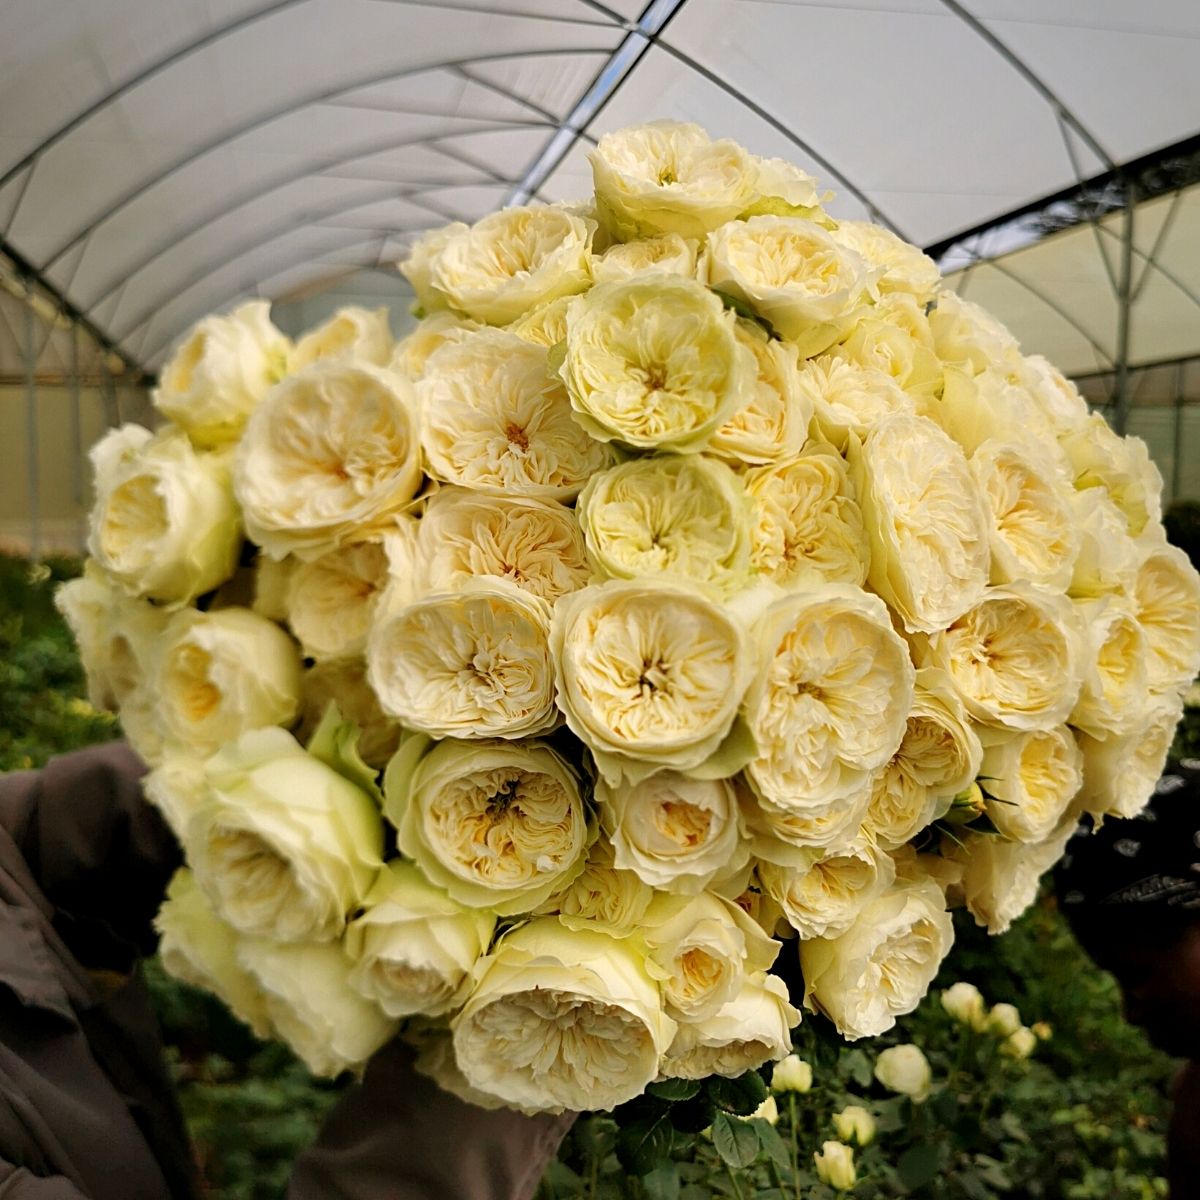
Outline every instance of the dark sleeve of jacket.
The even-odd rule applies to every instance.
[[[289,1200],[473,1200],[529,1200],[576,1114],[526,1116],[508,1109],[484,1110],[446,1093],[412,1067],[412,1050],[397,1039],[373,1056],[362,1079],[341,1100],[327,1120],[316,1143],[298,1158],[287,1196]]]
[[[113,742],[63,755],[50,761],[41,771],[16,772],[0,777],[0,822],[13,838],[40,889],[54,909],[56,927],[83,964],[89,968],[128,971],[137,956],[152,952],[156,942],[152,922],[170,877],[181,861],[180,849],[164,820],[142,797],[140,782],[146,768],[125,743]]]

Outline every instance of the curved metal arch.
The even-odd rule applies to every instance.
[[[397,141],[390,139],[373,143],[366,149],[358,149],[349,154],[339,154],[305,165],[303,169],[285,172],[266,182],[261,182],[188,224],[187,236],[206,228],[233,212],[275,191],[356,159],[428,143],[428,135],[417,138],[410,137]],[[102,305],[125,283],[171,250],[180,241],[177,234],[157,242],[155,247],[131,268],[123,268],[121,279],[106,285],[106,290],[86,308],[85,312],[92,313]],[[448,134],[437,135],[438,139],[447,141],[457,137],[504,131],[506,127],[489,126],[484,128],[453,131]],[[388,181],[393,188],[406,186],[403,181]],[[447,186],[434,183],[430,187]]]
[[[245,239],[235,247],[222,247],[220,257],[211,258],[185,278],[184,282],[169,285],[172,298],[176,299],[200,284],[210,275],[242,257],[300,229],[319,225],[321,221],[345,214],[387,198],[386,194],[365,199],[360,197],[351,202],[343,200],[320,209],[289,214],[280,222]],[[142,309],[120,333],[113,335],[123,342],[131,337],[163,307],[161,296]],[[404,196],[408,202],[420,207],[427,207],[414,197],[429,189],[416,189]],[[398,227],[394,232],[398,234],[428,228],[424,225]]]
[[[278,268],[260,282],[265,282],[280,275],[310,259],[314,262],[321,262],[324,255],[337,254],[363,246],[386,242],[389,238],[407,230],[390,230],[383,234],[379,231],[361,230],[357,232],[369,236],[357,236],[313,254],[311,250],[281,259]],[[189,310],[186,319],[175,324],[175,328],[154,344],[151,350],[143,343],[138,352],[143,361],[149,361],[166,348],[178,337],[181,330],[187,328],[205,313],[216,310],[226,303],[227,297],[223,297],[214,304],[211,299]],[[147,321],[145,336],[148,340],[150,327]],[[245,285],[239,285],[242,291],[246,290]],[[374,261],[378,263],[378,253]]]
[[[180,170],[232,141],[293,113],[353,90],[409,77],[429,71],[479,63],[529,58],[546,58],[610,53],[607,47],[571,47],[514,50],[470,57],[449,59],[381,72],[374,72],[333,88],[324,89],[283,105],[225,132],[175,161],[135,188],[125,193],[104,212],[74,233],[37,268],[43,274],[92,233],[137,198]]]
[[[1098,140],[1040,76],[978,19],[956,0],[941,0],[944,6],[955,16],[966,24],[1021,75],[1082,140],[1109,170],[1117,171],[1117,165]]]
[[[1151,255],[1140,249],[1135,245],[1131,245],[1131,254],[1143,262],[1146,271],[1153,269],[1173,285],[1188,299],[1200,308],[1200,295],[1159,262]],[[1118,242],[1122,240],[1122,235],[1105,226],[1101,225],[1097,227],[1102,235],[1110,238]]]

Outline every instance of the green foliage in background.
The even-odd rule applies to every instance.
[[[935,995],[884,1040],[850,1047],[832,1037],[822,1021],[807,1014],[797,1034],[797,1050],[814,1066],[814,1090],[795,1099],[795,1160],[790,1097],[778,1095],[778,1124],[753,1117],[770,1073],[697,1085],[669,1084],[611,1115],[589,1116],[578,1123],[542,1186],[540,1199],[642,1196],[647,1200],[706,1200],[709,1196],[781,1200],[918,1196],[944,1200],[1031,1197],[1049,1200],[1147,1200],[1161,1195],[1170,1061],[1150,1049],[1138,1031],[1122,1023],[1115,984],[1091,965],[1047,897],[1004,938],[990,939],[957,913],[956,945],[936,988],[962,978],[977,985],[990,1002],[1014,1002],[1027,1022],[1048,1021],[1054,1032],[1027,1061],[1000,1056],[995,1038],[965,1030],[944,1013]],[[273,1200],[283,1195],[291,1160],[312,1139],[340,1086],[314,1081],[282,1046],[259,1043],[212,998],[172,980],[152,961],[146,968],[208,1195],[221,1200]],[[36,766],[55,753],[120,734],[114,719],[88,706],[77,657],[52,604],[53,587],[79,569],[72,562],[29,563],[0,556],[0,770]],[[851,1102],[874,1113],[879,1131],[870,1146],[854,1150],[858,1180],[852,1191],[837,1193],[817,1180],[811,1155],[835,1135],[830,1116]],[[872,1079],[873,1060],[884,1045],[907,1041],[920,1045],[934,1067],[935,1091],[923,1105],[891,1095]],[[1185,753],[1200,753],[1200,710],[1191,709],[1176,744]]]

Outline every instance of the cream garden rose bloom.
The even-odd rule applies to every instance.
[[[184,843],[197,880],[219,915],[241,933],[288,942],[327,941],[341,936],[348,915],[361,905],[382,864],[383,828],[374,800],[354,783],[304,750],[286,730],[274,728],[251,731],[210,758],[205,767],[206,796],[188,823]]]
[[[511,207],[489,214],[471,226],[455,229],[436,247],[429,259],[428,288],[438,299],[438,307],[447,306],[471,318],[494,325],[506,325],[533,308],[562,296],[581,292],[591,285],[590,262],[595,223],[558,206]]]
[[[298,713],[300,664],[295,644],[277,625],[244,608],[228,608],[205,613],[190,609],[181,610],[167,624],[156,647],[152,691],[156,695],[159,721],[167,740],[203,757],[250,729],[289,724]]]
[[[559,503],[522,497],[495,496],[447,486],[431,497],[420,520],[414,572],[418,591],[450,591],[469,578],[484,576],[503,578],[548,601],[586,586],[592,573],[577,515]]]
[[[964,848],[954,848],[953,858],[963,866],[961,889],[967,907],[978,925],[985,927],[993,935],[1004,933],[1035,899],[1041,876],[1060,858],[1077,822],[1073,816],[1068,816],[1044,841],[1034,844],[1006,841],[991,835],[977,835],[969,840]]]
[[[983,308],[947,289],[938,292],[935,309],[929,315],[930,326],[934,336],[936,352],[945,364],[965,370],[970,376],[995,367],[1016,369],[1021,359],[1019,345],[1009,330]]]
[[[908,1096],[916,1102],[922,1102],[928,1097],[932,1082],[932,1073],[928,1060],[918,1046],[910,1042],[884,1049],[878,1056],[873,1073],[876,1079],[892,1092]]]
[[[368,310],[354,305],[340,309],[323,324],[307,333],[298,340],[288,357],[288,371],[293,373],[321,360],[338,360],[347,362],[366,363],[379,367],[388,367],[393,357],[394,347],[386,308]]]
[[[759,658],[744,702],[744,716],[758,749],[747,768],[747,777],[758,794],[777,808],[817,807],[861,793],[868,784],[870,773],[885,763],[900,745],[913,695],[914,670],[905,644],[893,628],[883,601],[849,585],[832,584],[817,592],[789,594],[772,603],[752,631]]]
[[[402,728],[395,719],[384,713],[374,692],[367,681],[365,660],[359,658],[324,660],[305,670],[301,678],[301,718],[295,734],[304,745],[319,726],[331,704],[336,706],[342,719],[359,732],[358,752],[366,763],[377,769],[384,767],[398,747]]]
[[[288,944],[248,937],[239,943],[238,960],[253,977],[264,995],[268,1016],[275,1031],[315,1075],[333,1077],[347,1070],[358,1070],[396,1032],[397,1023],[384,1015],[377,1005],[363,998],[349,983],[350,962],[339,946],[326,943]]]
[[[854,789],[827,801],[798,805],[786,801],[777,803],[758,796],[744,806],[752,853],[760,860],[791,868],[801,866],[808,861],[808,852],[815,849],[831,853],[852,852],[861,842],[860,827],[866,816],[871,797],[871,774],[868,773]]]
[[[400,376],[374,368],[336,362],[318,363],[286,379],[260,404],[249,423],[234,460],[234,485],[249,535],[270,557],[314,557],[335,546],[362,539],[383,526],[409,503],[421,484],[417,429],[410,384]]]
[[[879,422],[851,459],[852,474],[871,548],[868,578],[872,587],[897,612],[909,632],[933,632],[944,628],[981,600],[989,573],[989,518],[962,450],[932,422],[922,417],[894,416]]]
[[[1071,603],[1062,596],[1032,585],[1020,584],[990,588],[982,600],[943,631],[929,636],[922,665],[935,665],[947,672],[971,716],[984,724],[1016,730],[1047,730],[1066,720],[1075,705],[1082,683],[1081,641]]]
[[[389,366],[391,371],[402,375],[414,382],[419,381],[424,375],[426,364],[435,351],[447,344],[457,344],[484,326],[479,323],[448,311],[439,311],[426,316],[409,335],[396,343]]]
[[[236,441],[248,418],[268,391],[284,375],[291,342],[270,322],[268,301],[249,301],[225,316],[207,316],[190,331],[161,372],[152,401],[163,415],[184,429],[198,447],[215,447]]]
[[[1200,669],[1200,576],[1182,549],[1163,543],[1149,545],[1143,550],[1133,584],[1132,595],[1136,618],[1144,633],[1149,651],[1147,662],[1149,684],[1156,693],[1165,694],[1184,689],[1192,683]]]
[[[660,121],[603,135],[590,155],[597,207],[605,225],[619,241],[662,234],[699,239],[745,210],[754,201],[756,178],[752,156],[731,139],[712,140],[700,125]]]
[[[563,501],[572,499],[591,475],[611,461],[607,448],[595,442],[572,418],[571,406],[559,381],[548,372],[547,350],[504,330],[482,330],[456,344],[444,346],[430,358],[418,390],[423,418],[422,445],[430,473],[443,481],[490,493]]]
[[[667,233],[642,240],[614,244],[593,262],[593,275],[596,283],[617,282],[649,271],[659,272],[691,278],[695,276],[699,244],[696,239],[683,237],[675,233]]]
[[[822,352],[846,334],[856,321],[859,309],[869,301],[879,274],[862,256],[838,243],[820,224],[803,218],[766,215],[729,223],[714,231],[708,239],[700,273],[712,288],[749,306],[784,338],[796,343],[803,358]]]
[[[427,737],[411,736],[403,743],[385,773],[385,814],[396,828],[401,852],[420,866],[426,877],[461,905],[493,911],[501,916],[530,911],[581,874],[594,833],[583,802],[584,775],[548,743],[538,740],[465,742],[447,739],[435,744]]]
[[[705,1021],[736,997],[747,977],[768,970],[778,954],[779,944],[765,934],[753,920],[736,905],[705,891],[690,897],[657,893],[644,918],[643,940],[647,951],[647,970],[660,980],[666,1013],[680,1022]]]
[[[548,642],[551,608],[547,601],[502,578],[466,579],[452,591],[433,593],[400,608],[375,624],[367,646],[368,678],[384,710],[410,727],[438,737],[483,738],[516,738],[545,732],[558,722],[554,707],[554,664]]]
[[[239,934],[216,915],[190,870],[181,867],[172,878],[154,924],[160,936],[158,953],[164,968],[169,974],[187,984],[213,992],[257,1037],[265,1039],[272,1034],[265,999],[254,979],[238,961]]]
[[[985,732],[981,775],[987,803],[986,814],[1003,836],[1014,841],[1039,844],[1050,835],[1067,813],[1083,782],[1083,757],[1069,728],[1064,724],[1046,730],[1024,731],[1010,734]]]
[[[660,771],[636,784],[610,787],[602,780],[597,783],[596,797],[602,825],[611,839],[617,867],[633,871],[646,885],[669,892],[694,895],[717,877],[742,865],[748,857],[736,793],[731,780],[696,780],[672,771]]]
[[[1165,768],[1178,724],[1183,714],[1183,703],[1176,695],[1167,695],[1155,699],[1146,707],[1128,733],[1108,736],[1103,741],[1082,733],[1079,738],[1083,756],[1083,784],[1079,797],[1079,808],[1098,817],[1109,815],[1121,818],[1135,817],[1143,811],[1153,795],[1155,786]]]
[[[1060,435],[1077,428],[1088,421],[1089,411],[1087,403],[1077,386],[1041,355],[1029,355],[1022,358],[1020,377],[1023,384]]]
[[[870,804],[864,819],[864,831],[885,850],[900,847],[947,810],[955,796],[967,789],[978,776],[983,753],[979,738],[947,673],[933,667],[917,670],[913,704],[899,748],[872,780]]]
[[[884,293],[909,293],[925,304],[939,288],[941,277],[938,268],[931,258],[884,227],[868,221],[839,220],[831,233],[835,240],[857,253],[873,266],[882,270],[877,286]]]
[[[171,753],[165,756],[141,781],[142,790],[147,800],[159,810],[178,840],[182,843],[191,819],[202,806],[208,794],[204,759],[186,754]]]
[[[728,418],[753,400],[756,381],[755,357],[735,336],[735,317],[712,292],[696,281],[652,273],[616,283],[599,284],[577,301],[569,314],[565,358],[561,370],[578,423],[591,436],[604,442],[615,440],[634,448],[686,453],[701,450]]]
[[[442,227],[427,231],[413,242],[405,259],[396,265],[411,285],[417,298],[416,312],[423,319],[447,309],[449,299],[433,286],[433,272],[442,251],[453,239],[469,231],[469,227],[464,222],[454,221]]]
[[[234,573],[242,538],[241,525],[224,458],[195,451],[185,434],[170,428],[155,436],[143,436],[136,426],[109,433],[92,452],[98,497],[90,519],[88,548],[98,564],[127,591],[166,603],[187,602],[219,585]]]
[[[435,1016],[451,1011],[466,998],[473,966],[488,948],[496,922],[494,913],[464,908],[429,883],[415,864],[394,860],[383,868],[364,900],[364,911],[347,926],[343,946],[353,965],[348,977],[350,984],[367,999],[376,1002],[387,1016],[397,1018],[419,1014]]]
[[[661,1064],[661,1074],[666,1077],[701,1079],[714,1075],[735,1078],[748,1070],[786,1058],[791,1048],[791,1030],[800,1023],[800,1012],[788,1002],[786,985],[776,976],[765,973],[747,977],[734,997],[714,1015],[695,1023],[681,1024]]]
[[[682,578],[726,595],[742,589],[749,575],[751,506],[740,480],[727,465],[703,455],[636,458],[593,477],[580,495],[576,510],[592,562],[602,577],[622,579],[645,577]]]
[[[1136,437],[1120,437],[1100,414],[1092,414],[1087,420],[1061,437],[1059,441],[1073,468],[1075,486],[1081,490],[1093,487],[1103,487],[1112,501],[1124,514],[1130,535],[1137,537],[1148,524],[1157,525],[1161,520],[1161,496],[1163,481],[1143,441]]]
[[[610,783],[635,783],[661,769],[690,771],[712,757],[732,728],[750,667],[742,630],[730,614],[695,589],[680,583],[639,580],[607,582],[561,597],[555,607],[551,636],[558,704],[570,729],[592,750],[602,775]],[[715,774],[730,775],[740,763]]]
[[[757,872],[762,885],[779,904],[789,924],[804,938],[831,938],[839,936],[850,928],[858,913],[894,882],[895,868],[891,858],[866,843],[851,850],[832,853],[813,851],[806,866],[791,868],[764,861],[759,862]]]
[[[896,293],[881,298],[829,352],[833,356],[875,371],[892,379],[907,394],[917,399],[934,397],[943,387],[943,367],[933,348],[933,340],[922,306],[915,297],[906,293]]]
[[[755,505],[755,519],[751,529],[751,564],[758,574],[786,589],[819,587],[827,583],[864,584],[867,575],[869,548],[861,514],[843,458],[830,446],[812,441],[798,456],[767,466],[748,468],[743,477],[746,492]]]
[[[1076,601],[1075,609],[1083,636],[1082,685],[1078,700],[1069,720],[1072,726],[1098,739],[1126,733],[1143,720],[1149,697],[1149,651],[1147,638],[1132,606],[1125,598],[1113,595],[1092,600]]]
[[[1089,488],[1075,494],[1072,500],[1079,536],[1080,547],[1068,592],[1074,598],[1093,598],[1132,590],[1143,551],[1142,545],[1128,534],[1125,517],[1111,500],[1103,488]]]
[[[752,398],[746,406],[734,412],[712,437],[707,448],[709,453],[726,459],[735,464],[761,465],[786,459],[800,452],[805,443],[813,410],[812,398],[799,387],[799,354],[794,344],[770,338],[756,322],[739,319],[735,326],[736,339],[754,354],[757,369]]]
[[[877,368],[828,354],[812,358],[802,365],[798,379],[801,396],[812,408],[816,425],[827,440],[839,449],[844,449],[851,435],[863,440],[882,419],[895,414],[916,416],[916,403],[891,376]]]
[[[926,993],[953,941],[953,930],[941,888],[931,879],[898,883],[861,910],[850,929],[835,939],[811,939],[800,942],[800,956],[806,985],[805,1006],[828,1015],[846,1040],[878,1036],[894,1026],[897,1017],[913,1011]]]
[[[1001,584],[1024,580],[1065,591],[1073,576],[1080,540],[1070,494],[1057,479],[1052,463],[1040,461],[1021,446],[988,440],[978,447],[970,459],[971,469],[989,511],[991,522],[991,583]]]
[[[566,340],[567,318],[574,296],[563,296],[531,310],[505,328],[529,343],[549,349]]]
[[[616,867],[613,846],[602,835],[592,845],[583,871],[536,910],[539,915],[554,914],[569,929],[596,929],[618,936],[628,936],[639,928],[655,894],[633,871]]]
[[[452,1024],[456,1061],[470,1085],[525,1110],[545,1111],[609,1109],[641,1093],[656,1076],[659,1059],[674,1035],[676,1024],[662,1011],[658,988],[631,942],[591,930],[569,930],[554,918],[544,916],[508,932],[479,966],[477,986]]]
[[[288,624],[299,641],[305,655],[318,660],[361,655],[365,648],[367,635],[388,577],[388,560],[381,541],[354,543],[336,548],[311,561],[298,563],[289,578],[286,603]]]

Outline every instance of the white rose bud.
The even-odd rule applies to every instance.
[[[321,360],[367,363],[379,367],[388,367],[392,360],[394,349],[386,307],[372,310],[352,306],[341,309],[322,325],[300,337],[288,358],[288,372],[294,373]]]
[[[490,942],[497,918],[493,913],[463,908],[427,882],[415,864],[393,861],[387,864],[364,899],[364,912],[347,926],[343,945],[353,965],[348,978],[351,985],[367,999],[376,1002],[387,1016],[396,1018],[419,1014],[437,1016],[453,1010],[464,1000],[470,985],[470,972]]]
[[[92,453],[96,467],[97,501],[90,520],[88,548],[99,564],[128,591],[167,603],[188,602],[230,578],[235,569],[242,540],[241,526],[225,459],[196,452],[184,434],[169,428],[116,457],[105,443],[124,434],[120,429],[100,442]]]
[[[236,441],[247,420],[269,389],[283,376],[291,343],[269,320],[270,303],[251,300],[225,316],[207,316],[191,330],[160,373],[159,385],[153,396],[154,404],[165,416],[184,429],[198,447],[215,447]]]
[[[812,1065],[792,1052],[776,1064],[771,1077],[771,1087],[773,1091],[781,1093],[793,1092],[803,1094],[811,1090],[813,1079]]]
[[[928,1097],[932,1082],[931,1068],[923,1052],[915,1044],[907,1043],[885,1049],[879,1054],[874,1069],[875,1078],[890,1091],[908,1096],[915,1102],[922,1102]]]
[[[984,998],[975,985],[960,980],[941,993],[941,1004],[945,1011],[957,1021],[978,1031],[986,1023]]]
[[[839,1141],[830,1140],[823,1143],[821,1151],[812,1153],[818,1177],[820,1181],[840,1191],[848,1190],[853,1187],[857,1179],[852,1148]]]
[[[1038,1038],[1032,1029],[1022,1026],[1005,1038],[1000,1045],[1000,1053],[1018,1060],[1025,1059],[1032,1055],[1037,1046]]]
[[[844,1142],[851,1143],[864,1148],[874,1140],[876,1125],[874,1117],[863,1107],[856,1105],[848,1105],[839,1112],[833,1115],[832,1121],[837,1135]]]
[[[1015,1005],[1008,1003],[998,1003],[992,1007],[988,1014],[986,1027],[988,1031],[1000,1037],[1008,1037],[1022,1027],[1020,1012]]]

